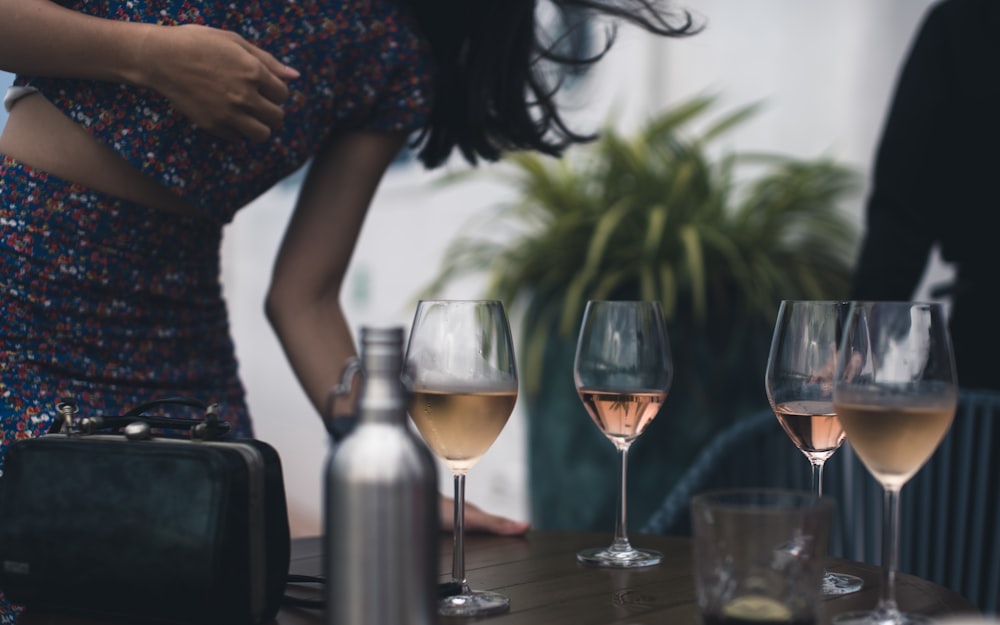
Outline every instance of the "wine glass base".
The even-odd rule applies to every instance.
[[[630,568],[652,566],[662,562],[663,554],[655,550],[637,549],[590,548],[577,552],[577,561],[590,566],[620,568]]]
[[[833,625],[931,625],[934,621],[930,617],[918,614],[904,613],[897,610],[872,610],[870,611],[856,611],[837,614],[832,620]]]
[[[822,579],[822,589],[821,591],[823,596],[835,596],[847,594],[855,592],[859,590],[863,587],[863,579],[852,575],[834,573],[827,571]]]
[[[493,615],[509,611],[510,601],[508,597],[496,592],[467,590],[466,592],[441,599],[438,604],[438,614],[444,616],[456,616],[460,617]]]

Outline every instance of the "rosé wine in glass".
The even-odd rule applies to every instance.
[[[793,443],[809,460],[812,472],[812,492],[822,497],[824,464],[841,446],[845,439],[844,430],[833,405],[833,383],[838,340],[847,308],[845,303],[835,301],[785,300],[780,304],[773,334],[765,377],[765,389],[776,418]],[[822,579],[822,593],[827,596],[847,594],[859,590],[864,584],[859,577],[827,571]]]
[[[594,423],[615,447],[619,455],[619,494],[613,542],[609,547],[583,549],[576,555],[579,562],[594,566],[626,568],[656,565],[663,556],[655,550],[639,549],[632,546],[627,536],[626,473],[629,448],[655,418],[666,398],[672,379],[673,369],[664,317],[659,301],[588,301],[579,335],[574,364],[574,380],[582,402]]]

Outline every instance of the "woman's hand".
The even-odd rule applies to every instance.
[[[136,67],[142,68],[135,82],[164,94],[176,110],[206,131],[228,140],[248,139],[255,142],[264,141],[281,125],[284,115],[283,106],[289,95],[287,82],[299,76],[297,71],[284,65],[271,55],[235,33],[205,26],[187,25],[148,28],[137,50]]]
[[[226,139],[264,141],[281,124],[284,115],[283,106],[289,95],[287,83],[300,75],[236,33],[194,24],[168,26],[95,17],[63,6],[51,0],[0,0],[0,69],[19,74],[95,80],[130,84],[158,91],[170,101],[173,107],[203,129]]]
[[[468,532],[479,532],[510,536],[524,535],[530,527],[529,522],[517,521],[504,517],[487,513],[477,506],[466,502],[464,506],[465,518],[464,528]],[[453,531],[454,525],[454,500],[442,495],[440,499],[440,514],[442,531]]]

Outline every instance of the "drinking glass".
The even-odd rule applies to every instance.
[[[835,617],[835,622],[889,625],[905,625],[930,622],[926,617],[900,612],[896,601],[894,581],[898,565],[899,498],[901,489],[932,455],[950,428],[957,404],[957,380],[951,343],[942,306],[935,303],[901,302],[856,302],[851,304],[837,357],[833,396],[835,410],[855,451],[870,473],[881,483],[884,493],[883,505],[882,578],[879,602],[874,610],[847,613]]]
[[[818,625],[821,605],[821,580],[835,504],[830,499],[795,490],[743,488],[700,492],[691,499],[690,508],[692,525],[694,581],[698,605],[704,625]]]
[[[584,549],[577,554],[578,561],[590,565],[610,567],[639,567],[657,564],[662,558],[661,552],[633,548],[626,534],[626,482],[628,450],[658,413],[670,387],[673,371],[664,317],[659,301],[589,301],[585,309],[574,362],[574,381],[583,403],[595,424],[616,448],[620,457],[618,465],[619,493],[613,541],[609,547]]]
[[[781,426],[795,445],[808,459],[812,468],[812,490],[816,496],[822,496],[823,469],[826,461],[837,451],[845,439],[844,431],[834,411],[833,402],[834,366],[842,321],[847,310],[847,303],[832,301],[787,301],[781,301],[773,334],[765,376],[765,388],[770,403]],[[822,594],[829,596],[851,593],[862,588],[863,580],[859,577],[826,571],[822,583]]]
[[[418,303],[409,339],[406,357],[406,378],[412,397],[409,410],[411,418],[427,445],[450,469],[454,477],[454,543],[452,569],[452,581],[461,587],[461,593],[441,599],[438,613],[449,616],[474,616],[500,613],[509,609],[509,599],[502,594],[470,589],[465,576],[464,551],[464,499],[466,474],[491,446],[505,425],[515,404],[518,392],[518,380],[512,338],[504,307],[500,301],[423,300]]]

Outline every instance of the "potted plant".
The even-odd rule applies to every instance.
[[[781,299],[838,299],[847,294],[857,237],[855,225],[842,211],[841,203],[857,190],[857,174],[828,158],[805,160],[778,155],[733,153],[713,148],[713,142],[756,113],[753,105],[702,122],[715,101],[701,96],[663,112],[629,137],[607,127],[596,142],[570,149],[561,160],[528,153],[507,155],[510,168],[500,170],[517,191],[515,200],[495,214],[487,236],[475,233],[452,241],[440,271],[425,292],[433,294],[461,275],[488,275],[484,296],[503,300],[521,329],[520,361],[529,430],[529,474],[533,522],[539,528],[609,529],[615,502],[614,449],[591,423],[573,387],[572,368],[576,334],[586,302],[591,299],[660,299],[667,317],[675,370],[673,387],[661,414],[633,446],[630,456],[629,512],[634,526],[642,523],[711,435],[746,411],[767,406],[762,380],[774,317]]]

